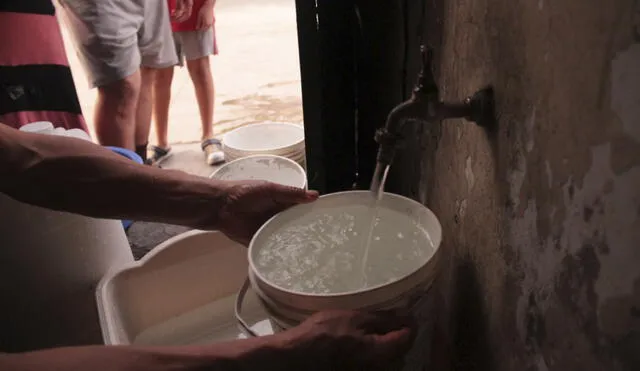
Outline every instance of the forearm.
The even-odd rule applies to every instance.
[[[101,346],[62,348],[27,353],[7,355],[0,355],[0,370],[33,371],[49,370],[64,371],[172,371],[176,370],[187,371],[202,371],[206,370],[221,371],[275,371],[300,370],[288,359],[291,352],[286,346],[279,343],[276,336],[265,338],[258,338],[204,346],[150,348],[115,346]]]
[[[215,7],[216,1],[217,0],[205,0],[204,4],[203,2],[203,7],[207,7],[213,9]]]
[[[109,150],[85,141],[63,137],[25,133],[0,125],[0,192],[23,202],[47,208],[103,218],[123,218],[170,223],[198,228],[215,228],[217,211],[224,201],[226,193],[223,183],[177,171],[172,171],[139,165]]]

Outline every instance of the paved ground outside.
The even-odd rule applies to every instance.
[[[216,28],[220,53],[212,62],[216,90],[215,129],[217,135],[246,124],[273,121],[300,123],[302,119],[301,94],[295,6],[294,0],[218,0],[216,7]],[[216,169],[206,165],[199,146],[200,136],[200,120],[194,92],[186,69],[177,69],[175,73],[170,111],[170,126],[169,135],[174,151],[173,156],[161,165],[165,168],[180,169],[197,175],[208,176]],[[186,228],[160,224],[136,222],[131,227],[128,233],[134,254],[138,259],[162,241],[187,230]],[[93,115],[96,91],[89,89],[85,75],[63,24],[62,27],[68,54],[82,109],[93,135]],[[152,128],[151,142],[155,142],[155,135]]]

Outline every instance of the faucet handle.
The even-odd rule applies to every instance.
[[[438,88],[435,79],[433,71],[433,49],[430,47],[421,44],[422,67],[415,87],[414,88],[414,92],[433,94],[438,95]]]
[[[420,48],[421,49],[422,63],[422,67],[423,71],[432,69],[433,55],[433,49],[423,44]]]

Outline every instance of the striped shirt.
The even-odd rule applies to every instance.
[[[67,129],[77,128],[89,132],[82,114],[65,49],[60,28],[55,15],[55,8],[51,0],[0,0],[0,123],[17,128],[34,121],[49,121],[56,127],[63,127]]]

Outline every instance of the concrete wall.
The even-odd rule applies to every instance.
[[[445,100],[459,100],[487,84],[495,86],[499,126],[495,134],[455,119],[423,134],[420,180],[407,173],[408,181],[419,182],[417,197],[428,204],[443,221],[447,259],[437,286],[441,301],[434,362],[445,369],[478,370],[596,371],[640,370],[640,0],[444,0],[441,10],[440,85]],[[438,1],[427,1],[432,8]]]

